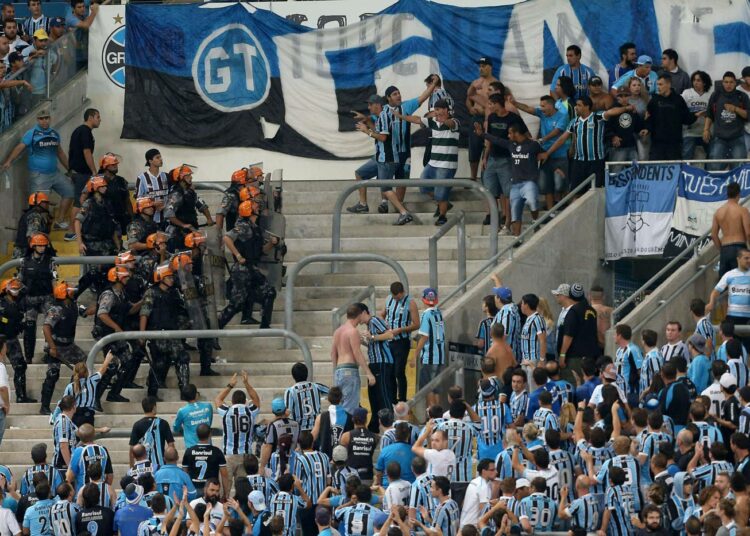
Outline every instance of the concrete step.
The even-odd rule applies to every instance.
[[[415,214],[418,224],[410,224],[403,226],[393,225],[397,216],[380,215],[379,222],[371,223],[362,220],[342,223],[342,237],[378,236],[382,238],[403,237],[415,238],[420,237],[427,239],[435,234],[439,228],[433,224],[435,220],[430,212],[429,213]],[[305,226],[287,227],[286,238],[288,244],[289,239],[331,237],[330,219],[327,224]],[[466,236],[473,236],[489,233],[489,226],[481,226],[483,215],[478,213],[472,219],[479,220],[466,225]],[[456,235],[458,229],[454,228],[447,232],[446,237]]]

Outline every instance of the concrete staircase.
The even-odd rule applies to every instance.
[[[349,302],[354,295],[370,284],[376,287],[378,308],[382,307],[390,285],[396,278],[389,268],[377,263],[345,263],[339,273],[331,274],[328,264],[313,264],[304,269],[298,278],[294,296],[295,331],[305,338],[313,354],[315,381],[331,384],[330,346],[332,330],[331,310]],[[420,222],[400,227],[392,226],[397,214],[377,214],[378,191],[369,189],[370,215],[344,214],[342,226],[342,252],[378,252],[398,260],[408,274],[412,293],[417,296],[428,283],[428,239],[437,229],[433,224],[434,203],[415,191],[407,192],[406,204]],[[299,350],[283,350],[283,340],[276,338],[251,339],[225,339],[221,341],[223,349],[216,353],[221,359],[215,367],[222,377],[200,378],[197,351],[192,356],[191,379],[198,387],[203,399],[212,401],[233,373],[246,369],[262,400],[262,418],[268,418],[271,400],[293,383],[290,373],[292,364],[302,359]],[[337,195],[345,183],[338,181],[295,182],[285,181],[283,210],[287,220],[288,266],[309,254],[330,252],[331,215]],[[46,416],[38,415],[39,404],[12,404],[4,439],[0,448],[0,460],[18,476],[31,464],[29,453],[33,444],[46,441],[52,454],[52,432]],[[126,473],[128,457],[128,437],[133,423],[141,417],[140,404],[146,390],[125,390],[122,394],[131,400],[129,404],[103,402],[105,412],[96,416],[97,426],[111,426],[113,431],[98,441],[110,449],[117,478]],[[467,215],[467,273],[472,274],[487,257],[489,227],[481,224],[487,209],[485,201],[472,192],[454,190],[454,210],[463,209]],[[455,287],[457,274],[455,229],[439,242],[440,292],[446,293]],[[158,409],[160,415],[172,421],[175,413],[183,404],[180,400],[175,376],[170,372]],[[40,356],[44,344],[39,320],[37,354],[28,372],[28,392],[38,399],[46,369]],[[86,351],[92,347],[91,319],[83,319],[78,322],[77,343]],[[52,239],[61,255],[77,255],[75,244],[62,242],[62,233],[54,232]],[[283,327],[284,287],[277,297],[272,327]],[[205,190],[202,195],[214,212],[219,203],[220,193]],[[68,381],[67,371],[63,367],[53,400],[58,399]],[[148,373],[148,364],[143,364],[135,382],[144,386]],[[61,276],[75,282],[77,267],[64,267]],[[510,244],[510,237],[501,237],[500,248]],[[240,328],[238,315],[229,327]],[[356,195],[351,195],[347,206],[356,202]],[[181,452],[184,446],[179,437],[176,445]],[[415,382],[410,380],[410,395]],[[221,427],[216,418],[213,427]]]

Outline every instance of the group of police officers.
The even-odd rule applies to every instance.
[[[165,202],[146,191],[136,198],[134,214],[126,189],[114,187],[125,180],[117,174],[119,158],[109,153],[100,160],[100,174],[90,178],[81,196],[81,207],[74,224],[80,255],[112,257],[113,263],[88,265],[75,288],[58,277],[54,248],[50,240],[52,220],[49,196],[44,192],[33,192],[18,224],[13,256],[21,261],[15,277],[0,282],[0,334],[6,341],[6,354],[14,372],[15,400],[20,403],[37,402],[27,392],[25,371],[34,358],[38,316],[43,314],[44,358],[48,368],[42,389],[40,414],[49,414],[54,389],[62,365],[72,369],[75,364],[85,361],[86,353],[74,343],[78,317],[94,316],[93,338],[97,340],[116,332],[191,329],[206,329],[210,323],[207,305],[214,288],[211,271],[203,268],[207,254],[207,234],[199,229],[198,212],[204,214],[207,227],[215,225],[207,204],[198,196],[193,183],[193,168],[183,164],[164,175],[170,186]],[[261,304],[261,328],[269,328],[276,291],[259,269],[261,256],[279,244],[279,237],[264,238],[257,219],[268,205],[262,187],[263,172],[258,166],[235,170],[222,199],[215,222],[226,229],[222,241],[235,260],[229,268],[227,305],[218,315],[218,326],[222,328],[240,311],[243,324],[259,323],[251,316],[255,302]],[[108,387],[107,401],[129,402],[121,393],[123,388],[141,388],[133,382],[141,362],[149,359],[148,395],[157,396],[171,365],[175,368],[180,389],[189,384],[189,346],[185,340],[150,340],[145,335],[143,340],[113,341],[104,348],[115,356],[115,364],[107,369],[97,386],[94,407],[101,412],[100,398]],[[216,339],[197,339],[202,375],[212,376],[213,351],[220,348]],[[76,300],[88,289],[96,296],[96,305],[86,306]],[[23,332],[23,350],[18,338]]]

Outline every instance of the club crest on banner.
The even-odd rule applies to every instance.
[[[125,85],[125,44],[126,28],[124,24],[112,32],[106,40],[102,50],[102,62],[103,68],[109,79],[117,86],[124,89]]]

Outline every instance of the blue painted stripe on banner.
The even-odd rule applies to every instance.
[[[750,55],[750,25],[743,22],[728,23],[730,24],[716,25],[713,30],[714,36],[714,49],[716,54],[727,53],[742,53]]]

